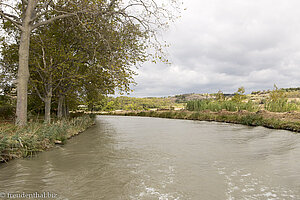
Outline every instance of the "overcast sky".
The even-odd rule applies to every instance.
[[[139,75],[134,78],[138,84],[130,96],[142,97],[153,96],[165,96],[188,93],[212,93],[221,90],[226,93],[231,93],[236,91],[238,87],[244,86],[247,93],[255,90],[272,89],[275,83],[279,87],[300,87],[300,0],[183,0],[184,6],[187,10],[182,13],[182,18],[178,20],[164,36],[171,46],[168,50],[172,65],[145,63],[138,71]]]

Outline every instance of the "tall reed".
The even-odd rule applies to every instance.
[[[259,109],[257,104],[256,104],[251,101],[246,102],[248,103],[243,102],[239,103],[231,100],[224,101],[208,100],[195,100],[187,102],[187,110],[192,111],[200,111],[209,110],[215,112],[223,110],[232,111],[246,110],[251,112],[255,112]]]
[[[0,162],[16,158],[30,156],[38,152],[42,151],[51,147],[56,143],[60,143],[64,144],[67,139],[83,131],[94,123],[94,120],[90,117],[88,115],[76,118],[69,120],[58,121],[54,123],[50,124],[46,124],[35,122],[30,123],[25,127],[20,128],[12,124],[0,124]]]

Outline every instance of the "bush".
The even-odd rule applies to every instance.
[[[289,103],[287,97],[287,95],[285,91],[281,89],[278,89],[276,85],[274,85],[275,89],[270,92],[270,95],[266,102],[265,106],[266,110],[273,112],[286,112],[298,110],[298,105],[294,103]]]
[[[0,127],[0,161],[10,160],[10,159],[29,156],[34,154],[34,153],[42,151],[51,147],[58,141],[63,144],[67,141],[67,139],[83,131],[94,123],[93,119],[86,115],[81,117],[65,120],[59,121],[55,123],[49,124],[38,123],[34,122],[30,123],[25,127],[18,127],[11,124],[2,124]]]
[[[248,114],[250,115],[243,116],[241,117],[240,122],[242,124],[250,126],[261,126],[263,123],[263,117],[259,115],[255,114]]]
[[[200,111],[209,110],[215,112],[217,112],[223,110],[231,111],[232,112],[242,110],[246,110],[250,112],[254,112],[258,111],[258,105],[253,103],[254,102],[249,101],[246,103],[242,102],[230,101],[232,100],[226,101],[204,100],[195,100],[193,101],[189,101],[187,104],[187,110],[192,111]]]
[[[298,110],[298,105],[294,103],[291,103],[287,102],[287,99],[279,99],[281,100],[273,101],[268,101],[265,105],[266,110],[273,112],[287,112],[294,111]]]
[[[4,105],[0,107],[0,118],[3,119],[14,119],[15,115],[15,107],[14,107],[10,105]]]
[[[77,112],[73,113],[70,113],[70,118],[72,118],[81,117],[85,115],[85,113],[83,112]]]

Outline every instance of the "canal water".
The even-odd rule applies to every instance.
[[[82,134],[68,141],[66,145],[57,147],[47,152],[41,153],[34,158],[14,160],[6,164],[0,164],[0,195],[6,199],[8,195],[29,194],[42,195],[50,194],[49,199],[90,200],[124,200],[129,199],[156,200],[230,200],[255,199],[259,200],[290,199],[300,199],[300,136],[291,132],[267,129],[262,127],[250,127],[239,125],[221,123],[151,118],[112,116],[98,116],[95,125]]]

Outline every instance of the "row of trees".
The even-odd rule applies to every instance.
[[[251,101],[247,99],[247,96],[245,95],[245,91],[244,87],[240,87],[234,94],[232,97],[225,97],[225,96],[222,91],[218,91],[218,93],[214,94],[215,98],[198,100],[190,101],[187,102],[187,110],[194,111],[204,111],[202,110],[218,111],[225,110],[230,111],[234,111],[247,110],[251,112],[256,111],[259,109],[258,105]]]
[[[174,103],[170,98],[158,98],[154,97],[142,98],[128,97],[123,96],[119,97],[104,97],[100,100],[98,101],[94,101],[92,105],[88,104],[87,110],[98,111],[106,111],[125,110],[129,111],[136,110],[147,110],[155,108],[164,109],[168,109],[175,104]]]
[[[57,105],[57,112],[58,118],[62,118],[68,107],[68,103],[77,98],[87,101],[92,102],[107,94],[113,94],[116,89],[122,92],[130,92],[130,85],[134,83],[132,66],[136,66],[148,60],[160,60],[165,61],[162,49],[163,45],[157,39],[158,31],[167,26],[168,22],[174,18],[172,11],[163,6],[163,2],[156,2],[152,0],[133,0],[129,1],[111,0],[94,0],[90,1],[82,0],[36,0],[8,1],[0,0],[0,14],[3,23],[2,27],[10,37],[2,38],[2,67],[1,72],[6,77],[11,77],[16,80],[17,89],[16,124],[21,126],[27,123],[27,114],[28,94],[37,96],[44,104],[45,116],[45,122],[50,123],[51,106],[54,98]],[[148,48],[155,49],[155,54],[150,52]],[[172,1],[174,6],[169,8],[176,8],[176,2]]]

